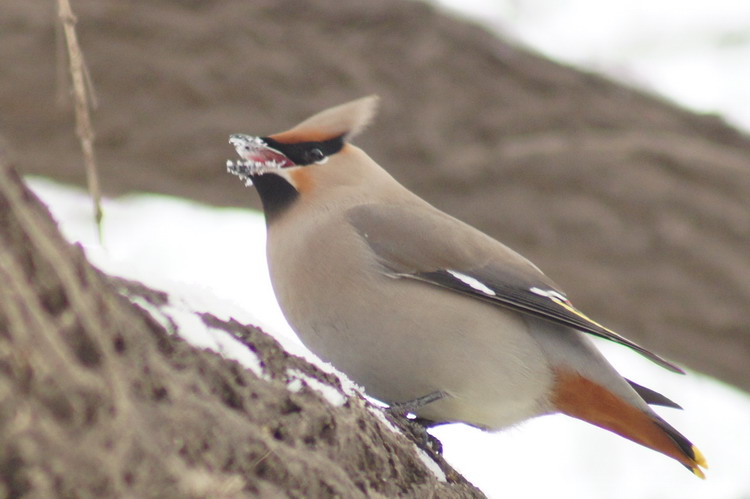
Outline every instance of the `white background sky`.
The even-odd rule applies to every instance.
[[[750,2],[743,0],[635,0],[622,1],[572,0],[435,0],[434,3],[460,15],[478,22],[508,39],[517,41],[559,61],[602,72],[614,78],[652,91],[697,111],[720,114],[734,124],[750,129]]]
[[[685,407],[685,411],[661,410],[663,416],[698,445],[709,460],[708,480],[700,481],[672,460],[591,426],[560,416],[541,418],[498,434],[489,434],[455,424],[433,430],[443,442],[447,460],[491,497],[624,498],[750,498],[750,430],[750,396],[695,373],[680,377],[655,367],[635,354],[617,346],[602,344],[606,354],[624,375],[666,394]],[[725,0],[596,2],[592,0],[530,0],[526,1],[440,0],[504,34],[556,59],[599,71],[652,90],[699,111],[720,113],[736,124],[750,128],[750,2]],[[89,200],[83,192],[36,179],[33,186],[51,208],[69,240],[82,242],[93,262],[110,273],[135,278],[185,298],[192,306],[260,325],[277,335],[294,354],[305,350],[291,333],[274,301],[265,267],[263,222],[260,214],[237,209],[219,209],[159,196],[131,196],[105,201],[105,248],[98,244],[92,226]],[[211,346],[210,340],[191,339],[202,346]],[[224,158],[217,158],[217,168],[222,168]]]

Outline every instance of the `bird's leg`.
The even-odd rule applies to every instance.
[[[404,402],[391,404],[388,409],[388,411],[395,415],[402,415],[412,412],[429,404],[440,400],[447,397],[448,393],[438,390],[417,398]]]

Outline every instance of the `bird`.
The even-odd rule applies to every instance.
[[[679,367],[596,322],[574,307],[563,291],[533,263],[489,235],[441,211],[403,186],[352,141],[375,117],[379,97],[368,96],[317,113],[286,131],[264,136],[233,134],[228,139],[241,159],[226,161],[227,170],[258,191],[267,224],[266,254],[273,290],[284,316],[306,347],[362,385],[370,396],[398,408],[408,408],[424,426],[458,422],[494,432],[538,416],[559,413],[590,423],[672,458],[703,479],[707,461],[695,445],[650,408],[650,404],[680,408],[667,397],[622,377],[593,344],[591,335],[626,346],[672,372],[685,373]]]

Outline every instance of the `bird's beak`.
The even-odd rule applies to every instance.
[[[294,166],[293,162],[280,152],[268,146],[261,138],[240,134],[232,134],[229,139],[229,143],[234,146],[238,154],[242,159],[238,161],[228,160],[226,164],[227,170],[243,179],[248,180],[251,176],[264,174],[271,171]]]

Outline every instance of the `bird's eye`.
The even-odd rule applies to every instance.
[[[312,148],[314,149],[309,150],[307,156],[310,161],[317,164],[321,164],[328,160],[325,155],[321,150],[317,148]]]

